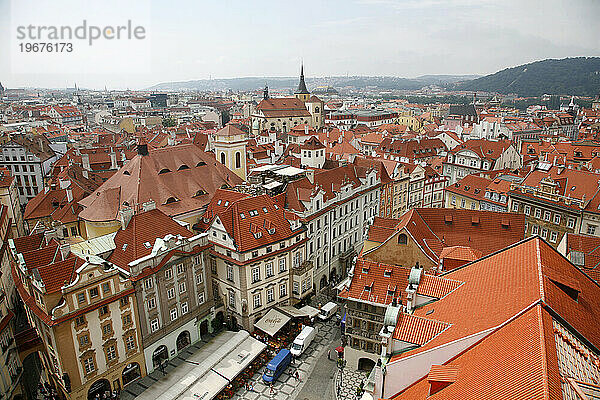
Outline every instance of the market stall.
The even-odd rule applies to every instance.
[[[277,310],[272,307],[259,321],[254,324],[254,327],[274,338],[276,335],[291,319],[290,317]]]

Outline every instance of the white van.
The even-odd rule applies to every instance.
[[[326,320],[336,313],[338,309],[338,305],[336,303],[332,302],[328,302],[323,306],[321,308],[318,317],[322,320]]]
[[[314,327],[309,326],[305,326],[300,333],[294,340],[291,346],[290,351],[294,357],[299,357],[310,344],[316,335],[317,331]]]

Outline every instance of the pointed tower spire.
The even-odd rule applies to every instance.
[[[298,88],[295,94],[309,94],[305,82],[303,68],[303,62],[301,65],[300,79]]]
[[[264,99],[268,99],[269,97],[268,87],[267,83],[265,83],[265,87],[263,91],[263,97]]]

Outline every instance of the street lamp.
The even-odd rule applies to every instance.
[[[339,370],[339,375],[340,377],[337,388],[337,394],[339,397],[340,393],[342,384],[343,374],[343,369],[345,368],[346,364],[346,360],[341,357],[338,357],[337,364],[337,366]]]

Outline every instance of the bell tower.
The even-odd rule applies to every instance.
[[[247,172],[246,167],[246,133],[232,125],[228,125],[215,133],[214,148],[216,159],[241,178],[245,181]]]
[[[305,102],[309,99],[310,95],[309,91],[307,89],[305,82],[303,67],[303,63],[301,66],[300,79],[298,88],[295,92],[295,97]]]

